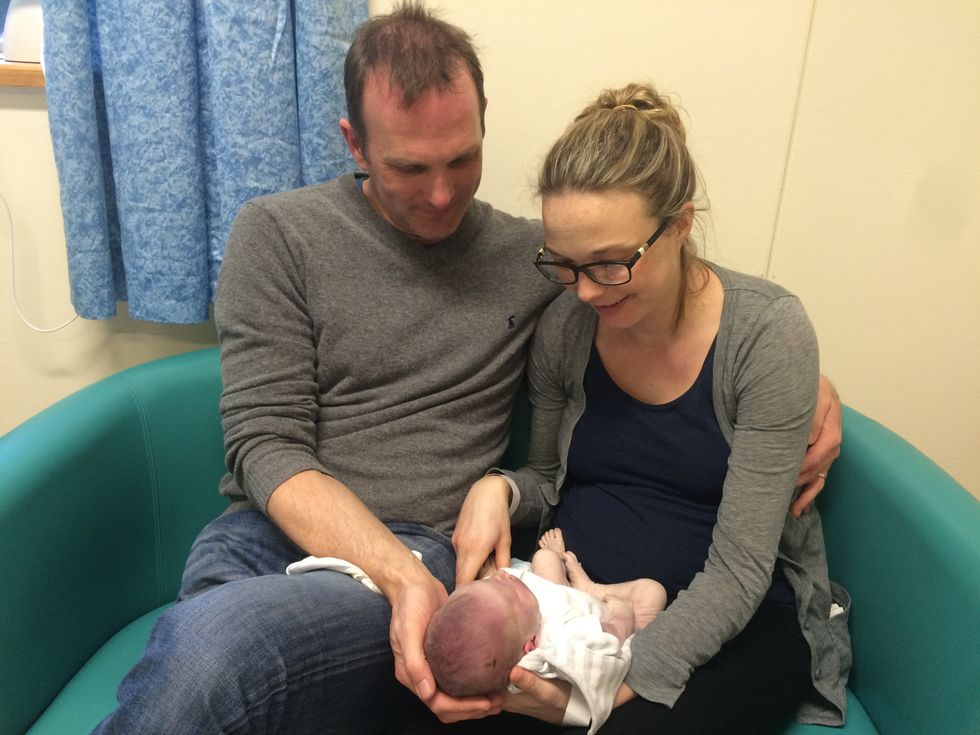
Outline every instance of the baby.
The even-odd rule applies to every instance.
[[[560,528],[544,533],[528,570],[514,567],[492,571],[489,575],[458,588],[433,617],[426,632],[424,647],[428,662],[440,689],[457,697],[500,691],[508,686],[510,670],[518,664],[546,677],[560,677],[572,683],[572,697],[566,712],[565,725],[591,725],[591,733],[607,718],[616,692],[629,667],[629,636],[646,626],[666,606],[666,592],[661,584],[649,578],[605,586],[591,581],[573,553],[566,550]]]

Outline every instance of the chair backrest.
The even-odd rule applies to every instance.
[[[530,405],[526,381],[522,381],[519,387],[511,419],[509,444],[501,461],[501,467],[509,469],[517,469],[525,462],[528,452],[530,428]]]

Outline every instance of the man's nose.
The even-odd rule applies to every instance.
[[[442,174],[435,174],[431,180],[427,197],[427,203],[434,209],[440,210],[447,208],[453,199],[454,191],[454,186],[449,176]]]

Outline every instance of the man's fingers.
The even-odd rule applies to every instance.
[[[824,477],[818,476],[815,480],[807,485],[792,505],[790,511],[794,518],[800,518],[809,508],[819,493],[823,488],[825,481]]]
[[[507,539],[506,543],[502,543],[497,546],[495,550],[495,554],[496,568],[500,569],[501,568],[510,566],[511,562],[510,549],[510,539]]]
[[[429,676],[421,676],[414,680],[415,687],[415,691],[418,697],[424,701],[426,701],[431,698],[436,691],[434,682]]]
[[[456,586],[457,588],[475,579],[485,559],[477,555],[464,552],[457,557],[456,572]]]
[[[442,692],[437,691],[433,697],[425,702],[431,711],[445,724],[471,719],[477,719],[497,714],[501,711],[502,698],[501,694],[477,697],[458,698],[452,697]]]
[[[813,445],[818,439],[822,432],[830,410],[830,402],[822,404],[818,401],[808,438],[808,446]]]
[[[808,448],[801,464],[800,473],[796,482],[796,486],[809,486],[818,482],[821,472],[825,477],[833,462],[840,456],[842,434],[839,422],[829,420],[824,426],[822,431]],[[819,485],[819,489],[823,488],[822,481]]]
[[[397,680],[423,700],[428,700],[436,691],[433,677],[425,659],[414,658],[406,659],[396,653],[395,660],[395,673]]]
[[[826,472],[839,455],[842,438],[842,417],[840,400],[835,388],[825,377],[821,376],[816,408],[809,435],[808,448],[803,460],[797,485],[809,485],[816,481],[818,471]]]
[[[423,700],[430,698],[436,691],[434,678],[424,655],[423,642],[428,623],[433,613],[440,607],[447,597],[446,591],[442,584],[430,577],[426,584],[411,585],[404,589],[392,603],[392,615],[390,633],[390,641],[395,663],[395,674],[399,681]]]

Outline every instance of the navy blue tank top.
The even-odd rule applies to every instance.
[[[575,552],[589,575],[597,582],[612,583],[643,577],[655,578],[665,586],[670,602],[703,569],[717,516],[730,450],[716,419],[712,398],[712,376],[715,347],[713,343],[699,375],[689,390],[668,404],[650,405],[634,399],[617,386],[606,371],[594,346],[585,373],[586,408],[575,428],[569,452],[566,477],[552,525],[562,529],[567,548]],[[795,606],[794,596],[778,565],[768,599]]]

